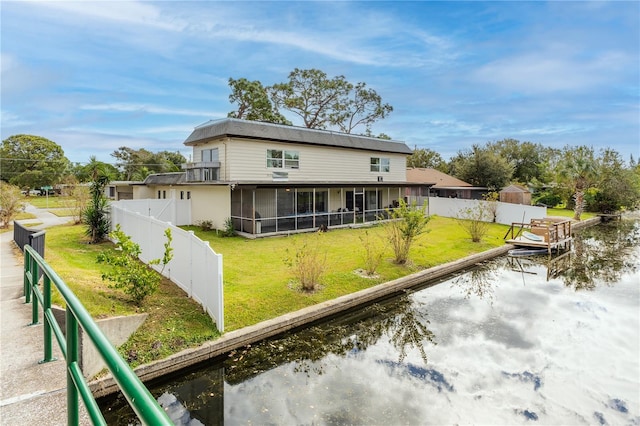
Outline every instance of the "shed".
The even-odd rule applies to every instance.
[[[525,187],[521,185],[513,184],[502,189],[499,194],[500,200],[502,202],[516,204],[531,205],[531,192]]]

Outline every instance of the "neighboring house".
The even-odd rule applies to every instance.
[[[105,188],[105,195],[108,199],[116,201],[123,200],[133,199],[133,185],[142,183],[138,181],[111,181]]]
[[[486,187],[475,187],[468,183],[433,168],[411,168],[407,170],[407,181],[414,183],[424,183],[425,185],[421,187],[413,187],[411,195],[415,197],[439,197],[469,199],[482,199],[482,195],[488,192]]]
[[[410,184],[406,178],[406,157],[412,153],[409,147],[401,142],[322,130],[227,118],[208,122],[195,128],[183,144],[193,148],[192,157],[194,161],[186,164],[184,173],[167,173],[148,176],[143,185],[135,187],[134,198],[170,198],[191,200],[192,222],[211,221],[216,228],[223,228],[226,220],[231,217],[236,231],[247,234],[270,234],[348,225],[374,221],[385,215],[385,209],[397,205]]]
[[[516,184],[512,184],[502,189],[499,194],[500,200],[502,202],[508,203],[517,204],[531,205],[531,192],[524,186]]]

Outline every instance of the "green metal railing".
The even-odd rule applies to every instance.
[[[29,245],[24,246],[24,294],[26,303],[32,302],[32,324],[39,324],[39,304],[42,305],[44,322],[44,358],[41,363],[54,361],[52,346],[52,333],[55,335],[62,353],[66,360],[67,370],[67,425],[79,425],[79,396],[81,396],[93,424],[107,425],[79,366],[79,326],[81,326],[106,364],[123,394],[142,423],[152,425],[169,425],[173,424],[165,412],[102,332],[84,307],[71,290],[36,251]],[[54,317],[51,307],[51,286],[52,282],[66,302],[66,338]],[[38,285],[40,272],[42,274],[43,284],[42,293]]]

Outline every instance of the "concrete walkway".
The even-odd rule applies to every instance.
[[[40,309],[40,325],[31,325],[32,304],[24,304],[23,289],[23,261],[22,254],[13,241],[13,231],[0,234],[0,425],[19,425],[30,424],[53,425],[67,425],[66,402],[66,369],[64,360],[54,338],[54,356],[59,360],[39,365],[44,356],[42,314]],[[51,226],[67,223],[70,218],[60,218],[47,211],[28,205],[26,211],[35,214],[38,218],[20,221],[27,224],[37,222],[43,222],[33,228],[41,229]],[[92,424],[80,400],[80,424]]]

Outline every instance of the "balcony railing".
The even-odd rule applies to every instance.
[[[194,162],[183,164],[182,167],[186,172],[186,180],[189,182],[194,182],[213,181],[218,180],[219,177],[220,161],[203,161],[201,162]]]

